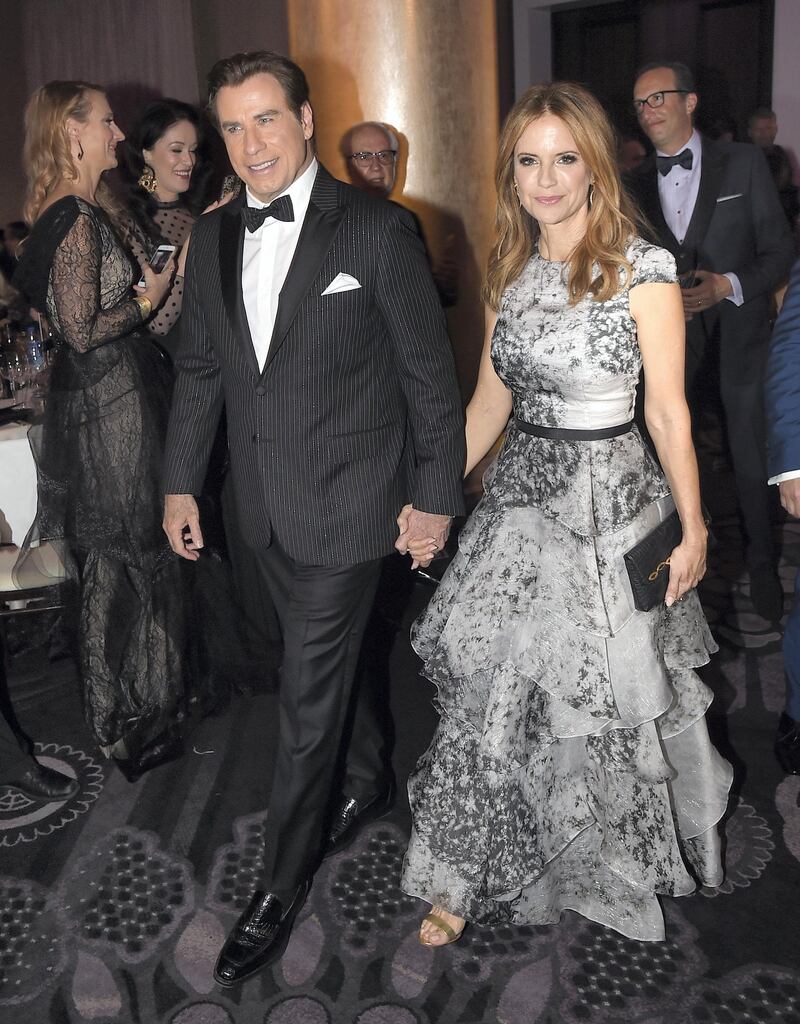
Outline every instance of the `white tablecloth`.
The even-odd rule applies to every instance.
[[[35,517],[37,502],[37,486],[35,465],[27,438],[28,426],[23,424],[10,424],[0,428],[0,543],[21,545]]]

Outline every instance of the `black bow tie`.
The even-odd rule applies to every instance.
[[[693,164],[693,154],[691,150],[687,148],[676,155],[670,156],[657,155],[656,158],[657,167],[660,174],[666,176],[670,172],[673,167],[678,165],[688,170],[692,168]]]
[[[242,216],[247,230],[252,233],[258,230],[267,218],[272,218],[283,221],[291,221],[295,220],[291,197],[287,194],[278,198],[267,207],[259,208],[251,207],[245,204],[241,208]]]

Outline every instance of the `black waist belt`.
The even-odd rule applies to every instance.
[[[594,430],[551,427],[528,423],[515,418],[516,427],[523,432],[538,437],[563,440],[588,441],[608,439],[630,432],[633,427],[633,420],[618,425]]]

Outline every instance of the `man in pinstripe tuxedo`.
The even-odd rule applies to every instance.
[[[165,529],[175,552],[193,561],[204,541],[194,496],[199,492],[223,402],[226,409],[233,479],[243,536],[264,574],[281,621],[284,642],[278,739],[262,883],[219,954],[215,975],[221,985],[233,985],[280,957],[321,855],[359,822],[388,808],[390,779],[369,701],[356,701],[350,749],[340,752],[356,663],[383,556],[419,537],[433,537],[443,546],[452,516],[462,512],[461,477],[464,459],[462,410],[442,314],[420,239],[407,212],[336,181],[315,161],[312,116],[305,75],[291,60],[259,51],[219,61],[209,75],[209,106],[225,141],[231,162],[246,187],[236,200],[200,219],[194,230],[187,264],[181,347],[165,463]],[[414,507],[398,540],[397,515],[407,502]],[[343,792],[331,790],[343,760]]]

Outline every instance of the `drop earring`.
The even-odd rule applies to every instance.
[[[593,199],[595,187],[592,180],[589,185],[587,201],[588,209],[592,208]]]
[[[522,208],[523,205],[519,192],[518,184],[514,180],[513,188],[517,196],[520,207]]]
[[[84,156],[84,150],[81,142],[78,138],[78,151],[77,158],[80,162]]]
[[[156,191],[157,183],[154,171],[150,166],[145,164],[144,169],[138,180],[138,183],[141,188],[149,194],[152,194]]]

